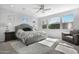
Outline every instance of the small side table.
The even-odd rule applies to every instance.
[[[12,40],[16,40],[15,32],[5,32],[5,42],[8,41]]]

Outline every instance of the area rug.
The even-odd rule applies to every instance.
[[[61,52],[65,54],[78,54],[78,52],[75,48],[74,50],[74,46],[73,48],[72,46],[65,43],[59,43],[55,49],[56,50]]]
[[[49,47],[51,47],[55,44],[56,44],[57,41],[58,43],[58,39],[47,38],[44,40],[37,43],[39,43],[45,45]]]

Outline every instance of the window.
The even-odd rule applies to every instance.
[[[48,28],[51,29],[60,29],[60,17],[56,17],[52,18],[49,20],[48,21]]]
[[[47,19],[42,20],[42,28],[45,29],[72,29],[73,26],[74,16],[73,14],[67,14],[69,15],[65,15],[60,17],[54,17],[50,19],[46,20]]]
[[[22,16],[21,19],[22,23],[23,23],[27,24],[28,22],[28,17],[26,16]]]
[[[45,29],[47,28],[47,20],[46,19],[42,21],[42,28]]]
[[[72,29],[73,26],[74,16],[73,14],[69,14],[71,15],[66,15],[62,17],[62,28],[65,29]]]

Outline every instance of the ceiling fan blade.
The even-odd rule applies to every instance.
[[[36,9],[41,9],[39,8],[33,8]]]
[[[43,10],[46,11],[51,10],[51,8],[50,8],[46,9]]]
[[[37,13],[42,9],[40,9],[35,12]]]

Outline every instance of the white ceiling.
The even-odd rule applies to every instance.
[[[26,14],[26,15],[36,17],[42,17],[54,14],[66,11],[72,10],[78,8],[79,8],[79,5],[78,5],[74,4],[76,5],[68,4],[45,4],[45,8],[51,8],[51,10],[50,11],[46,11],[45,13],[40,12],[36,13],[37,9],[33,9],[36,8],[38,8],[40,6],[37,4],[1,4],[0,6],[1,8],[5,8],[5,9],[14,11]]]

